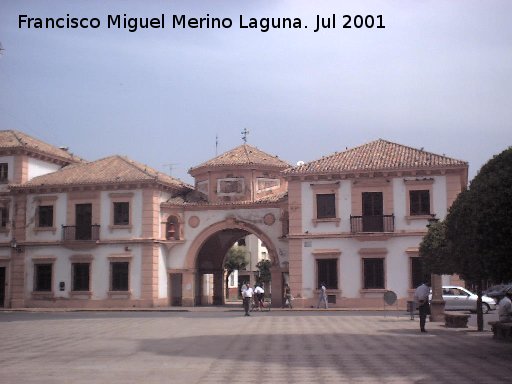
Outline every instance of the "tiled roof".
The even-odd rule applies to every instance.
[[[0,130],[0,152],[8,150],[14,150],[21,149],[48,156],[55,159],[67,162],[78,162],[83,160],[76,156],[75,156],[66,150],[61,148],[56,147],[34,138],[24,133],[14,130]]]
[[[309,174],[339,172],[384,171],[389,170],[412,169],[421,169],[455,167],[467,167],[467,162],[427,152],[421,149],[417,149],[380,139],[375,141],[341,152],[301,165],[290,168],[284,171],[284,174],[290,175],[295,174]]]
[[[268,167],[283,169],[287,168],[291,165],[277,157],[264,152],[255,147],[251,146],[247,144],[243,144],[210,160],[190,169],[189,174],[201,168],[230,167],[238,167],[258,165]]]
[[[25,183],[20,185],[14,185],[15,188],[27,188],[45,186],[67,186],[117,184],[139,182],[154,182],[179,189],[192,189],[192,187],[179,180],[139,163],[122,156],[115,155],[92,162],[72,165],[67,166],[56,172],[36,177]]]
[[[200,201],[189,201],[186,196],[176,196],[168,200],[166,203],[170,205],[189,206],[214,207],[230,206],[239,205],[237,206],[257,205],[274,204],[283,202],[287,201],[288,197],[288,192],[280,192],[282,193],[269,195],[253,201],[248,200],[242,201],[235,201],[219,202],[211,203],[204,200]]]

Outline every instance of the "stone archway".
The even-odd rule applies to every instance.
[[[190,273],[183,283],[187,285],[189,291],[184,290],[184,305],[201,305],[202,283],[202,275],[207,274],[213,275],[213,305],[220,305],[225,303],[224,286],[224,259],[230,247],[239,239],[247,235],[252,234],[259,238],[266,246],[271,263],[272,279],[271,285],[276,292],[280,292],[282,283],[277,250],[275,244],[268,235],[255,225],[231,218],[212,225],[201,232],[194,240],[187,254],[185,262],[186,268]]]

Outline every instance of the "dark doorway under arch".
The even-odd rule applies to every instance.
[[[250,234],[248,230],[236,229],[224,229],[210,236],[201,247],[199,251],[196,263],[196,282],[195,305],[204,305],[208,304],[219,305],[225,304],[224,279],[224,260],[229,249],[240,239]],[[205,292],[209,287],[204,287],[209,281],[213,284],[213,293],[211,302],[210,303]],[[205,278],[205,276],[212,276],[212,278]]]

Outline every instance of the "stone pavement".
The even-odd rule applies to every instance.
[[[439,323],[427,323],[428,334],[420,334],[417,317],[413,322],[405,314],[353,311],[297,311],[281,310],[242,316],[243,312],[217,308],[180,312],[175,311],[115,312],[97,311],[77,312],[0,312],[0,380],[2,384],[21,383],[335,383],[511,383],[512,344],[494,341],[490,332],[479,333],[472,329],[447,329]]]

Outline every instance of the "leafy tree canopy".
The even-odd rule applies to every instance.
[[[245,247],[231,247],[228,251],[226,259],[224,263],[224,268],[228,271],[228,275],[235,270],[242,270],[247,266],[248,262],[248,254]]]
[[[492,280],[496,282],[507,281],[512,281],[512,147],[504,151],[487,162],[472,181],[468,190],[461,192],[451,207],[446,219],[446,239],[449,251],[446,255],[454,269],[458,273],[466,280],[473,282],[479,282],[483,280]]]
[[[258,282],[265,283],[267,283],[271,281],[271,274],[270,272],[271,264],[270,260],[260,260],[256,265],[257,269],[258,267],[259,273]]]
[[[446,226],[444,222],[436,222],[430,224],[427,233],[420,244],[419,253],[423,260],[424,273],[429,274],[433,273],[438,274],[451,274],[455,273],[455,268],[452,264],[452,261],[449,257],[449,247],[446,238]]]

